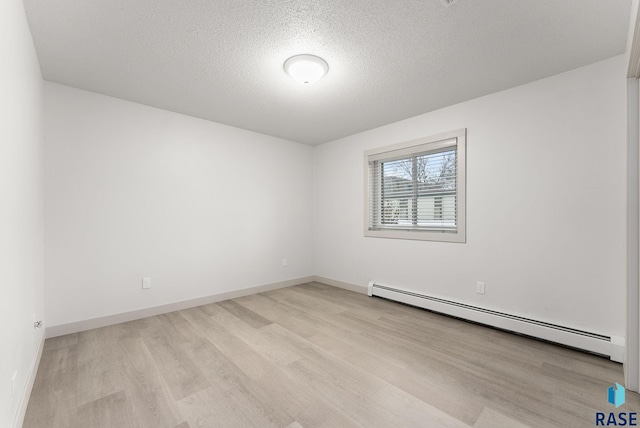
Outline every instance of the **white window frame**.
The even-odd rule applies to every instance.
[[[364,152],[364,236],[370,237],[448,242],[466,243],[466,127],[457,130],[371,150]],[[455,231],[451,230],[403,230],[379,228],[374,230],[370,228],[371,221],[370,216],[370,202],[372,186],[370,182],[370,160],[385,160],[432,150],[436,151],[444,147],[456,145],[456,216],[457,222]],[[450,142],[455,139],[455,143]]]

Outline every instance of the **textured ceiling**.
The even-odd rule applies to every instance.
[[[446,7],[444,0],[282,0],[258,1],[236,0],[24,0],[44,79],[299,142],[315,145],[608,58],[624,52],[632,0],[459,0]],[[314,85],[301,86],[283,72],[283,62],[293,54],[309,53],[323,57],[331,67],[326,77]]]

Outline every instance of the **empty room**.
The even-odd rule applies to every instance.
[[[469,0],[329,1],[3,0],[0,10],[0,394],[0,427],[292,427],[471,427],[478,428],[638,426],[640,408],[640,25],[637,0]]]

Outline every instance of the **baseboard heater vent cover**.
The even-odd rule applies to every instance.
[[[368,295],[380,297],[445,314],[486,325],[522,334],[603,355],[609,356],[613,361],[622,362],[624,357],[624,339],[581,330],[497,311],[427,295],[374,282],[370,282],[368,286]]]

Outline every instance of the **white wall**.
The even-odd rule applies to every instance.
[[[315,152],[314,193],[314,274],[364,286],[371,280],[416,290],[438,296],[586,330],[624,337],[625,326],[626,106],[626,56],[621,56],[519,87],[456,105],[319,146]],[[367,238],[363,237],[363,151],[452,130],[467,127],[467,244]],[[486,281],[486,296],[475,294],[475,281]]]
[[[42,78],[25,15],[22,0],[5,0],[0,3],[0,25],[2,35],[0,42],[0,297],[0,426],[8,427],[20,419],[16,414],[26,389],[30,372],[34,365],[42,336],[42,329],[33,333],[33,313],[41,319],[43,312],[43,206],[42,155],[43,130],[42,121]],[[15,394],[11,395],[11,376],[17,371]]]
[[[312,172],[313,152],[311,147],[178,114],[51,83],[45,83],[45,192],[46,318],[50,327],[311,275],[312,261]],[[152,289],[142,291],[142,277],[152,277]],[[282,257],[288,257],[288,268],[281,267]]]

